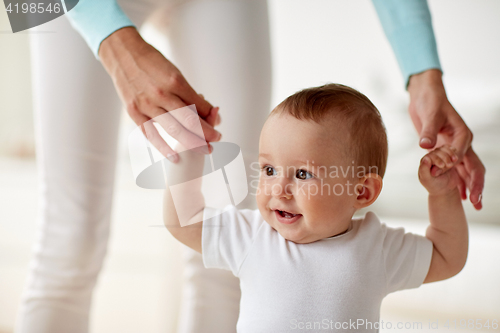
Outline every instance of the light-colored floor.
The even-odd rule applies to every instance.
[[[161,224],[161,192],[141,189],[135,186],[126,159],[119,162],[109,253],[95,293],[92,321],[92,332],[174,332],[180,291],[182,264],[178,245],[165,229],[151,226]],[[470,250],[467,265],[459,275],[447,281],[426,285],[416,289],[391,294],[384,300],[381,319],[394,325],[391,329],[385,327],[381,332],[393,331],[398,323],[409,325],[422,322],[421,328],[408,329],[404,331],[435,332],[428,324],[439,319],[439,328],[448,332],[468,332],[460,327],[460,321],[470,326],[469,320],[477,320],[484,325],[488,318],[491,327],[492,320],[500,321],[500,258],[500,228],[494,226],[477,224],[470,220]],[[17,160],[0,158],[0,332],[11,332],[27,270],[28,263],[36,231],[37,191],[36,166],[34,160]],[[424,233],[426,225],[422,221],[385,218],[384,222],[393,226],[404,226],[408,231]],[[443,327],[449,319],[449,328]]]

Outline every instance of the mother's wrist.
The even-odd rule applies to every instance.
[[[98,52],[101,62],[107,71],[112,75],[115,71],[116,67],[119,66],[131,58],[132,53],[140,50],[142,45],[147,44],[142,38],[135,27],[124,27],[112,33],[112,34],[102,41]]]
[[[442,79],[442,74],[441,70],[437,69],[430,69],[423,72],[416,74],[414,74],[410,77],[408,87],[408,91],[410,94],[417,93],[421,89],[425,87],[440,87],[444,87]]]

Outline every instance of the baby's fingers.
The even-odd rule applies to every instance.
[[[432,168],[431,172],[434,177],[436,177],[446,172],[453,167],[458,158],[456,154],[454,149],[449,146],[442,146],[429,153],[429,155],[431,158],[435,167]]]
[[[442,174],[442,170],[445,166],[445,162],[441,159],[442,158],[433,152],[431,152],[423,157],[421,161],[421,166],[420,168],[424,173],[430,175],[428,176],[436,177]],[[425,167],[422,166],[425,165]]]
[[[431,174],[431,170],[433,163],[432,158],[428,155],[426,155],[421,159],[418,174],[420,180],[426,180],[432,178]]]
[[[419,173],[422,173],[420,177],[438,177],[450,168],[453,164],[452,160],[446,151],[442,151],[440,147],[430,152],[424,156],[421,160],[420,170]]]

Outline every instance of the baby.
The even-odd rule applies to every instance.
[[[256,196],[258,210],[226,209],[218,214],[211,211],[211,219],[204,219],[202,210],[208,211],[197,189],[186,194],[186,200],[198,206],[189,226],[180,227],[170,190],[166,189],[164,216],[166,226],[175,238],[202,254],[205,266],[231,270],[239,278],[242,293],[237,332],[289,332],[297,329],[322,330],[346,329],[367,332],[378,332],[380,306],[384,297],[394,291],[417,287],[422,284],[446,279],[458,274],[465,265],[468,249],[468,228],[458,189],[459,177],[452,165],[457,158],[452,147],[439,147],[422,158],[418,173],[420,181],[429,193],[429,225],[425,237],[406,232],[401,228],[393,229],[380,222],[374,212],[367,212],[363,218],[352,218],[356,211],[372,204],[381,192],[388,151],[385,129],[379,112],[366,96],[351,88],[336,83],[302,90],[287,98],[272,111],[261,132],[259,151],[260,178]],[[185,170],[187,165],[203,164],[203,155],[190,151],[175,168]]]

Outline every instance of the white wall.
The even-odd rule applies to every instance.
[[[33,127],[30,74],[30,60],[28,40],[29,36],[27,32],[22,32],[12,35],[6,11],[0,5],[0,123],[0,154],[7,153],[19,156],[28,156],[33,154]]]

